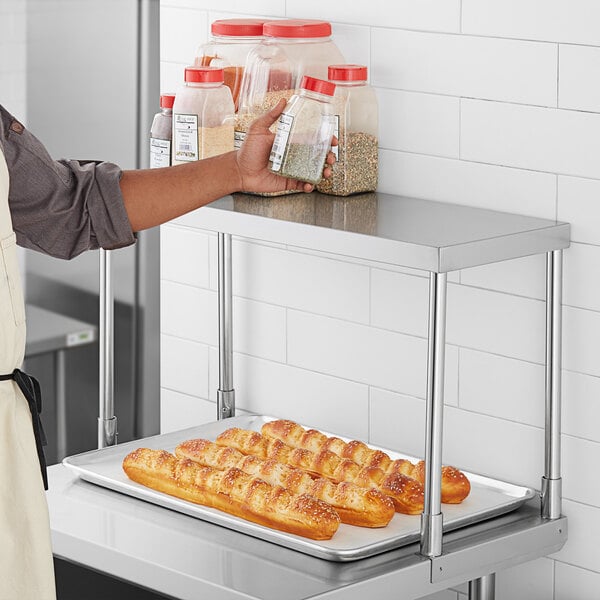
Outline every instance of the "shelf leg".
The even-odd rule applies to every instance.
[[[114,412],[114,296],[112,280],[111,251],[100,249],[100,286],[99,351],[100,355],[99,366],[99,386],[98,448],[116,445],[117,441],[117,419]]]
[[[561,474],[561,360],[562,338],[562,250],[556,250],[547,253],[546,268],[546,356],[545,363],[546,367],[545,404],[545,452],[544,475],[542,479],[541,506],[542,518],[556,519],[561,516],[562,481]]]
[[[219,388],[217,392],[217,420],[235,416],[235,392],[233,386],[233,334],[232,319],[233,305],[232,282],[232,242],[231,235],[218,232],[218,297],[219,319]]]
[[[66,350],[60,349],[55,352],[55,389],[56,411],[56,416],[57,462],[63,461],[67,454],[67,418],[66,395]]]
[[[495,600],[495,573],[490,574],[469,582],[468,591],[468,600]]]
[[[442,554],[442,533],[443,519],[441,509],[441,479],[444,381],[446,301],[447,278],[446,274],[430,273],[429,292],[429,309],[426,408],[425,486],[424,509],[421,519],[420,553],[431,558]]]

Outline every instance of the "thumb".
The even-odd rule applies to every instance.
[[[268,112],[258,118],[254,120],[249,129],[256,130],[268,130],[279,117],[283,111],[287,103],[286,98],[281,98],[277,104]]]

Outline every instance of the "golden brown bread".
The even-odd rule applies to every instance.
[[[339,527],[340,517],[331,506],[324,502],[307,495],[295,496],[280,486],[273,486],[258,478],[249,475],[236,468],[221,470],[200,466],[189,459],[180,459],[166,451],[138,448],[123,459],[123,468],[128,477],[136,482],[156,490],[188,501],[217,509],[267,527],[317,540],[326,540],[331,538]]]
[[[386,475],[381,469],[373,467],[361,467],[349,459],[341,458],[329,450],[322,450],[318,454],[302,448],[293,448],[279,440],[254,431],[232,428],[221,433],[216,440],[217,445],[232,447],[245,454],[253,455],[263,459],[270,459],[299,468],[313,475],[330,479],[336,483],[350,482],[364,488],[376,488],[392,499],[396,511],[406,514],[420,514],[423,509],[423,487],[420,482],[401,473],[391,473]]]
[[[336,484],[324,478],[313,479],[310,475],[302,470],[272,459],[265,459],[250,455],[245,455],[231,447],[223,447],[204,439],[186,440],[175,448],[175,453],[178,458],[186,458],[203,465],[219,469],[238,468],[246,473],[260,478],[272,485],[282,486],[294,495],[307,494],[324,501],[333,506],[340,516],[342,523],[365,527],[385,527],[394,516],[394,505],[391,499],[378,490],[365,488],[346,482]]]
[[[363,467],[375,467],[383,470],[386,474],[401,473],[424,484],[425,478],[425,470],[424,461],[420,461],[416,464],[404,459],[393,460],[383,451],[370,448],[363,442],[357,440],[346,442],[334,436],[328,436],[314,429],[306,429],[291,420],[276,420],[264,424],[262,428],[263,434],[296,448],[302,448],[315,452],[326,450],[334,452],[339,457],[349,459]],[[441,484],[441,502],[455,504],[463,501],[470,492],[470,482],[464,473],[452,466],[443,466]]]

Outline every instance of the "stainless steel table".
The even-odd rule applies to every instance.
[[[274,199],[243,195],[228,196],[176,220],[179,225],[218,232],[219,254],[219,386],[217,398],[217,419],[235,416],[235,396],[232,365],[232,235],[380,263],[429,271],[429,314],[425,448],[426,473],[425,506],[421,523],[421,540],[418,548],[410,547],[347,567],[320,566],[350,579],[332,583],[311,596],[297,590],[278,598],[351,598],[360,593],[376,594],[378,598],[397,597],[396,593],[384,591],[384,584],[395,583],[403,593],[402,598],[415,598],[468,580],[470,600],[492,600],[494,596],[494,572],[511,564],[547,554],[560,548],[566,539],[566,519],[561,515],[560,416],[562,249],[569,247],[570,227],[568,223],[386,194],[365,194],[344,199],[314,194],[293,195]],[[441,485],[444,362],[447,272],[540,253],[546,253],[546,407],[545,464],[541,482],[541,506],[536,509],[530,506],[493,521],[442,536]],[[293,574],[300,578],[316,564],[295,555]],[[264,557],[272,553],[260,542],[243,540]],[[269,594],[245,597],[229,586],[223,598],[250,597],[271,598]],[[287,556],[287,552],[274,548],[273,554]]]
[[[66,456],[67,448],[66,387],[66,350],[75,347],[91,343],[96,340],[96,327],[88,323],[67,317],[34,305],[26,304],[26,319],[27,325],[25,359],[51,352],[54,356],[56,416],[57,459],[61,460]]]

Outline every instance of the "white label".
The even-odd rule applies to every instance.
[[[282,113],[279,119],[276,135],[272,148],[270,156],[270,160],[272,164],[271,170],[275,171],[279,171],[281,167],[287,143],[290,133],[294,118],[294,117],[286,113]]]
[[[85,330],[80,332],[68,334],[67,339],[67,347],[77,346],[88,343],[94,341],[94,330]]]
[[[194,161],[199,159],[198,146],[198,115],[177,114],[173,115],[174,123],[174,151],[175,153],[174,160],[181,161]]]
[[[340,116],[338,115],[334,115],[334,130],[333,135],[335,135],[338,140],[338,146],[332,146],[331,150],[335,157],[336,161],[339,159],[339,128]]]
[[[235,131],[234,136],[234,147],[235,149],[239,149],[242,145],[244,141],[246,136],[246,132],[239,131]]]
[[[158,168],[171,166],[171,141],[153,138],[150,138],[150,168]]]

